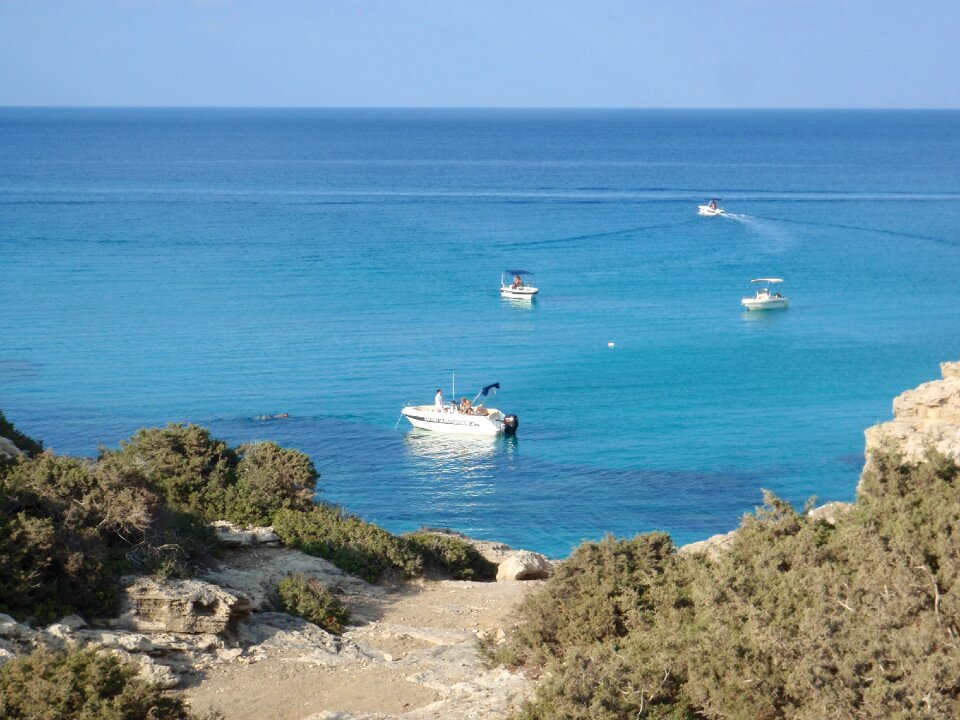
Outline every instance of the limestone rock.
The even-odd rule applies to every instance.
[[[282,544],[280,538],[274,531],[272,527],[263,527],[241,528],[230,522],[221,520],[213,522],[210,526],[216,534],[218,542],[227,547],[248,547],[260,545],[277,546]]]
[[[25,453],[18,448],[11,440],[5,437],[0,437],[0,457],[8,457],[12,458],[24,455]]]
[[[544,555],[524,550],[514,551],[498,565],[497,581],[512,580],[531,580],[548,578],[552,571],[552,566],[550,562]]]
[[[727,533],[714,535],[704,540],[691,543],[683,546],[678,549],[678,554],[704,554],[714,560],[718,559],[722,553],[730,548],[738,532],[734,530]]]
[[[940,364],[942,378],[960,378],[960,361],[955,361],[953,362],[944,362]]]
[[[807,514],[809,518],[822,520],[829,525],[835,525],[838,519],[844,515],[852,509],[853,505],[850,503],[836,501],[811,509]]]
[[[0,613],[0,638],[14,641],[27,642],[31,642],[37,639],[40,634],[25,624],[19,623],[13,618],[8,615]]]
[[[180,683],[180,679],[177,673],[170,667],[152,662],[149,658],[141,656],[140,662],[137,675],[143,680],[152,684],[157,685],[165,689],[172,689],[177,687]]]
[[[906,462],[918,462],[924,458],[929,449],[934,449],[956,460],[960,460],[960,362],[947,362],[941,364],[942,379],[925,383],[898,396],[893,403],[894,420],[870,427],[865,431],[866,447],[866,469],[870,468],[872,452],[888,450],[900,454]]]
[[[162,632],[204,634],[217,634],[225,632],[235,621],[248,613],[247,597],[234,595],[214,585],[196,580],[172,580],[160,581],[150,578],[138,578],[124,588],[122,597],[123,605],[121,624],[136,630],[151,632]]]

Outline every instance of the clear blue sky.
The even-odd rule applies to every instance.
[[[960,0],[568,0],[19,0],[0,0],[0,105],[155,106],[428,106],[463,107],[960,108]]]

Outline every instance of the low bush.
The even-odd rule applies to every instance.
[[[228,489],[235,483],[236,454],[223,441],[213,438],[207,429],[194,425],[169,424],[166,428],[141,428],[128,441],[122,441],[118,450],[101,449],[100,462],[111,462],[116,468],[116,472],[130,478],[139,477],[173,509],[190,513],[210,520],[226,518]]]
[[[101,449],[99,464],[110,468],[111,474],[152,489],[171,509],[210,520],[227,519],[242,525],[270,525],[275,512],[281,509],[308,510],[313,504],[318,474],[310,458],[295,450],[285,449],[272,442],[246,444],[234,449],[221,440],[212,437],[207,429],[194,425],[169,424],[166,428],[141,429],[117,450]]]
[[[84,465],[75,460],[43,454],[36,458],[18,461],[0,477],[0,611],[20,619],[41,623],[49,622],[71,612],[87,615],[110,615],[118,608],[113,569],[118,559],[105,541],[99,526],[102,519],[92,500],[96,493],[96,480]]]
[[[488,560],[472,545],[454,536],[424,531],[405,534],[402,538],[414,553],[423,559],[423,565],[426,571],[457,580],[487,581],[496,579],[498,566]]]
[[[331,594],[320,581],[300,573],[295,573],[288,576],[278,584],[278,594],[280,603],[286,612],[303,618],[329,632],[336,634],[342,632],[343,625],[349,621],[349,613],[340,600]]]
[[[309,457],[295,450],[283,448],[272,441],[240,445],[236,451],[239,461],[236,472],[236,482],[228,500],[227,517],[233,522],[252,525],[269,525],[275,512],[282,509],[308,511],[314,504],[318,474]]]
[[[339,567],[370,582],[416,577],[423,571],[423,559],[411,550],[402,539],[335,506],[321,504],[313,507],[310,511],[280,510],[273,516],[273,527],[286,545],[300,549],[309,554],[325,558]]]
[[[0,666],[0,717],[10,720],[188,720],[199,717],[190,712],[185,701],[137,678],[135,666],[122,664],[116,657],[91,650],[72,650],[63,654],[41,649],[23,657],[11,660]]]
[[[431,572],[461,580],[488,580],[496,577],[497,566],[489,562],[471,545],[457,538],[425,532],[396,536],[335,506],[321,504],[313,506],[309,511],[281,510],[273,515],[273,527],[286,545],[326,559],[344,570],[373,583],[413,578]]]

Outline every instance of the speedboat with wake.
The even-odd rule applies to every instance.
[[[533,300],[540,290],[536,287],[527,283],[524,279],[531,280],[533,273],[523,270],[505,270],[501,275],[501,284],[500,291],[501,297],[513,299],[526,300]],[[513,278],[512,282],[507,284],[506,279],[511,275]]]
[[[494,383],[481,389],[472,402],[464,398],[461,402],[443,403],[437,402],[432,405],[406,406],[400,412],[415,427],[420,429],[448,433],[492,436],[501,434],[512,435],[516,433],[519,423],[517,415],[506,415],[498,409],[486,407],[482,404],[475,404],[482,398],[486,398],[500,387],[499,383]]]
[[[784,279],[778,278],[759,278],[751,280],[751,283],[763,283],[765,286],[758,289],[754,296],[747,297],[743,297],[741,301],[741,305],[748,310],[754,311],[765,310],[784,309],[788,307],[788,299],[779,292],[771,292],[771,285],[782,283]]]
[[[714,198],[709,200],[707,204],[698,206],[698,215],[705,216],[721,216],[726,214],[719,199]]]

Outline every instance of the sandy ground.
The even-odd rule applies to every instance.
[[[530,691],[530,684],[522,675],[486,666],[478,651],[479,636],[501,637],[521,597],[539,583],[429,581],[390,590],[346,577],[321,560],[297,554],[296,571],[311,567],[328,582],[340,588],[353,620],[340,639],[327,636],[323,643],[311,642],[313,636],[272,630],[267,640],[247,649],[236,661],[215,666],[198,675],[184,690],[194,710],[202,713],[215,708],[228,720],[294,720],[336,718],[361,720],[404,719],[492,720],[506,717]],[[264,552],[244,555],[242,562],[231,562],[232,576],[220,575],[217,580],[240,588],[254,579],[289,569],[277,567],[290,551],[281,555]]]

